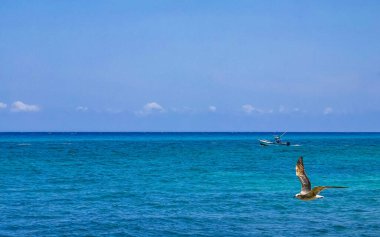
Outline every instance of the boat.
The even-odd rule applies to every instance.
[[[264,139],[259,139],[260,145],[265,146],[269,146],[273,145],[280,146],[290,146],[290,142],[283,142],[281,139],[282,136],[286,134],[286,132],[285,132],[279,136],[277,135],[274,136],[274,141],[272,141]]]
[[[275,142],[263,139],[259,139],[260,145],[266,146],[275,145],[281,145],[290,146],[290,142]]]

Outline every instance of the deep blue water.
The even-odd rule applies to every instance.
[[[272,133],[0,133],[0,236],[221,236],[380,236],[380,133],[289,133],[284,137],[300,147],[262,147],[258,145],[257,138],[271,138]],[[313,185],[342,185],[350,188],[322,191],[323,199],[305,203],[292,197],[300,191],[300,184],[295,174],[295,164],[300,155],[304,156],[305,169]]]

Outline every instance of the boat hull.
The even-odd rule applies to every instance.
[[[285,142],[277,143],[267,140],[259,140],[260,144],[260,145],[265,146],[290,146],[290,142]]]

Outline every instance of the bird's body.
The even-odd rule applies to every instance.
[[[323,196],[319,195],[310,195],[309,193],[307,194],[300,194],[300,193],[296,195],[296,199],[297,198],[304,201],[309,201],[317,199],[324,198]]]
[[[296,175],[299,179],[301,183],[301,192],[295,195],[295,198],[297,198],[304,201],[308,201],[322,198],[324,197],[318,194],[325,189],[334,188],[346,188],[348,187],[336,186],[318,186],[311,189],[311,184],[305,172],[304,166],[303,163],[303,159],[304,158],[300,157],[296,165]]]

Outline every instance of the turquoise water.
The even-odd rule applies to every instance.
[[[300,147],[262,147],[258,145],[257,138],[271,138],[271,133],[74,133],[0,133],[0,236],[221,236],[294,236],[299,235],[312,236],[380,236],[380,133],[289,133],[286,138]],[[326,198],[309,202],[303,202],[292,197],[300,191],[300,184],[295,174],[295,164],[300,155],[304,156],[305,169],[313,185],[336,185],[349,186],[348,189],[327,190],[320,193]]]

